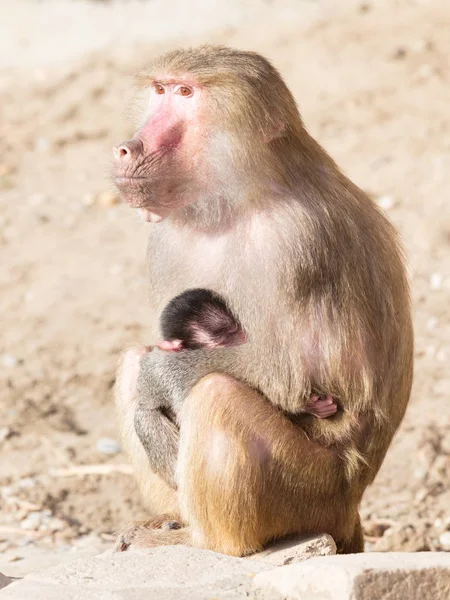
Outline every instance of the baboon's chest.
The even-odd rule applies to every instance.
[[[276,317],[278,271],[276,258],[268,242],[265,246],[260,244],[258,239],[239,239],[239,235],[208,236],[200,235],[190,235],[186,232],[174,231],[167,227],[156,232],[149,244],[150,304],[152,315],[158,319],[161,312],[169,300],[187,289],[199,287],[213,290],[223,296],[237,316],[250,327],[258,318],[264,320],[268,326],[268,321]],[[273,303],[272,308],[267,305]]]

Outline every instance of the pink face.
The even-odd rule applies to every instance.
[[[195,201],[195,190],[200,191],[202,178],[205,182],[208,177],[202,177],[201,149],[200,116],[200,103],[204,90],[193,82],[165,79],[162,82],[154,81],[150,89],[150,99],[147,118],[144,124],[135,134],[131,140],[113,148],[115,182],[123,198],[134,208],[141,208],[147,221],[158,222],[167,217],[172,211]]]

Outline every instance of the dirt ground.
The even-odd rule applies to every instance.
[[[0,2],[0,54],[0,245],[1,249],[0,294],[1,333],[0,346],[0,571],[26,573],[26,552],[110,544],[111,532],[127,521],[144,515],[126,458],[118,443],[111,392],[118,353],[129,344],[152,342],[146,337],[147,297],[144,256],[149,227],[117,199],[109,179],[111,145],[127,138],[126,102],[130,94],[130,76],[149,57],[169,47],[207,41],[260,51],[275,62],[295,94],[307,126],[349,175],[385,209],[402,234],[410,266],[416,335],[415,383],[409,410],[377,479],[364,498],[362,509],[368,548],[379,550],[450,550],[450,375],[448,364],[450,357],[450,114],[449,107],[450,5],[449,0],[338,2],[324,0],[276,1],[223,2],[208,12],[202,0],[195,0],[180,16],[178,2],[61,2],[55,11],[52,2]]]

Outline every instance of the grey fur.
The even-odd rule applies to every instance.
[[[245,372],[238,364],[243,364],[239,358],[241,353],[239,347],[232,348],[188,350],[177,352],[165,352],[155,348],[143,357],[137,385],[138,398],[134,420],[135,430],[147,454],[152,470],[160,475],[171,487],[176,488],[175,469],[178,452],[179,434],[178,428],[182,425],[179,419],[180,409],[191,388],[204,376],[213,372],[225,372],[231,374],[237,379],[245,380]],[[169,417],[173,414],[173,420]]]

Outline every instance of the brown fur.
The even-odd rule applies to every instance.
[[[169,53],[156,61],[138,76],[141,86],[178,79],[203,91],[203,103],[197,118],[202,135],[192,140],[188,159],[181,150],[171,158],[173,168],[181,169],[188,188],[177,189],[168,219],[153,228],[149,244],[151,303],[154,335],[162,309],[171,298],[189,287],[205,287],[223,295],[247,332],[249,342],[239,347],[243,357],[237,381],[219,374],[209,375],[195,386],[185,404],[178,466],[178,496],[149,471],[145,454],[133,430],[133,395],[119,392],[127,372],[119,373],[117,403],[144,497],[155,512],[180,512],[191,528],[167,532],[149,529],[132,535],[133,543],[152,544],[186,542],[238,555],[258,550],[269,540],[287,533],[325,531],[335,536],[344,552],[363,550],[358,505],[365,487],[374,480],[409,400],[412,376],[413,344],[408,286],[396,232],[368,197],[341,173],[333,161],[305,130],[292,96],[276,70],[260,55],[221,48],[203,47]],[[330,419],[314,419],[300,414],[314,390],[336,397],[342,410]],[[208,474],[211,438],[228,449],[217,460],[218,473]],[[141,206],[152,206],[143,194]]]

